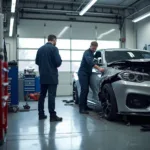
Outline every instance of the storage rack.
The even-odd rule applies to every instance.
[[[8,107],[8,101],[9,97],[8,92],[8,66],[7,62],[3,62],[2,58],[4,57],[1,54],[0,59],[0,145],[2,145],[4,143],[7,131],[7,127],[8,123],[7,125]]]
[[[36,89],[35,88],[35,75],[29,74],[25,74],[24,77],[24,93],[25,97],[27,94],[34,93]]]

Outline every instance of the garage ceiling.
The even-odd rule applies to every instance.
[[[83,17],[79,16],[79,11],[91,0],[17,0],[16,13],[19,19],[40,19],[53,20],[57,18],[57,19],[67,21],[65,20],[76,21],[87,21],[106,22],[106,23],[113,22],[118,24],[120,21],[117,20],[121,20],[126,17],[125,15],[125,11],[127,11],[128,15],[132,14],[136,11],[138,11],[138,7],[137,6],[142,4],[146,4],[145,2],[150,0],[98,0],[88,11]],[[3,12],[10,15],[11,4],[11,0],[3,0]],[[107,20],[110,19],[110,21]]]
[[[113,5],[115,7],[127,7],[131,5],[135,4],[140,1],[142,0],[98,0],[95,5],[96,6],[108,6],[108,7]],[[51,3],[56,3],[65,4],[63,3],[70,4],[68,3],[77,4],[86,4],[91,0],[21,0],[18,2],[23,3],[48,3],[46,4]]]

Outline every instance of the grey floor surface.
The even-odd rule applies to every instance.
[[[32,110],[29,112],[21,112],[14,114],[9,114],[9,126],[8,131],[7,140],[6,144],[2,147],[0,147],[0,150],[150,150],[150,132],[140,132],[140,126],[127,126],[123,124],[119,123],[109,122],[105,120],[100,118],[96,113],[92,112],[88,115],[79,115],[77,106],[64,106],[64,103],[62,103],[62,100],[67,98],[57,98],[57,102],[56,107],[58,114],[64,118],[63,122],[59,123],[50,123],[48,119],[44,121],[38,121],[37,110]],[[37,109],[37,102],[29,102],[33,109]],[[47,101],[46,104],[47,107]]]

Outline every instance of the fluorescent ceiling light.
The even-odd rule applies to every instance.
[[[150,12],[147,13],[136,18],[131,21],[135,23],[142,20],[150,16]]]
[[[91,0],[79,13],[80,16],[84,15],[92,6],[93,5],[98,1],[96,0]]]
[[[15,11],[16,4],[16,0],[12,0],[11,9],[11,13],[14,13]]]
[[[14,20],[14,18],[12,16],[10,19],[10,25],[9,32],[9,36],[12,37],[13,33]]]
[[[69,28],[69,26],[65,26],[67,27],[64,27],[62,31],[59,33],[58,38],[60,38]]]
[[[115,29],[112,29],[108,31],[103,33],[98,36],[98,39],[100,39],[104,36],[109,34],[115,31]]]

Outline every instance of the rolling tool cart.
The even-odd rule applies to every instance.
[[[30,107],[27,102],[30,98],[30,94],[35,93],[36,89],[35,85],[36,85],[35,81],[36,73],[35,75],[34,70],[25,70],[24,75],[24,98],[25,96],[26,105],[24,105],[24,109],[30,109]]]
[[[8,89],[10,97],[9,98],[9,104],[8,108],[9,112],[18,112],[19,110],[19,106],[18,108],[19,103],[18,96],[18,66],[16,61],[12,61],[8,63],[9,69],[8,78],[9,76],[9,84]]]

